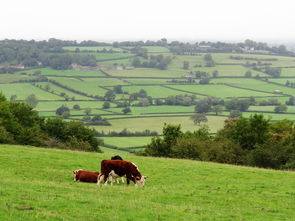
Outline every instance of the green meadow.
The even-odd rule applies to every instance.
[[[99,171],[101,160],[110,158],[115,153],[111,150],[105,154],[39,148],[19,146],[0,145],[0,166],[1,172],[0,187],[0,216],[2,220],[225,220],[294,220],[295,201],[294,194],[295,176],[294,172],[261,169],[186,160],[160,158],[140,157],[120,152],[122,157],[137,164],[142,174],[148,176],[145,188],[135,187],[132,183],[129,187],[123,183],[105,186],[99,186],[93,184],[74,182],[72,171],[81,168],[92,171]]]
[[[53,94],[38,88],[29,83],[16,83],[12,84],[0,84],[0,91],[9,99],[12,95],[16,95],[17,96],[16,99],[19,100],[23,100],[27,97],[32,94],[35,94],[37,98],[37,99],[44,100],[64,100],[64,98],[58,95]]]
[[[196,130],[200,127],[195,125],[194,124],[190,117],[193,114],[188,114],[188,116],[172,116],[166,115],[158,116],[141,117],[139,116],[135,118],[112,119],[108,119],[112,126],[92,126],[98,131],[102,131],[106,132],[111,131],[121,131],[126,128],[132,132],[141,131],[148,129],[152,131],[157,131],[158,133],[162,133],[162,129],[164,125],[164,123],[177,125],[181,123],[181,128],[185,131],[189,130],[191,131]],[[228,118],[221,116],[207,116],[208,120],[207,124],[210,126],[210,132],[215,132],[220,129],[224,126],[224,120]]]
[[[121,148],[126,148],[144,146],[151,142],[151,137],[99,137],[103,139],[105,144],[107,144],[115,146]]]

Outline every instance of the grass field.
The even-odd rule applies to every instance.
[[[161,98],[183,94],[192,94],[188,92],[187,93],[185,92],[175,90],[159,86],[125,86],[121,88],[124,92],[128,92],[129,94],[133,93],[138,92],[142,89],[143,89],[147,92],[148,96],[152,96],[154,98]]]
[[[187,91],[196,93],[205,94],[209,96],[222,97],[220,98],[233,97],[237,97],[266,96],[276,96],[267,93],[252,91],[245,89],[236,88],[225,85],[215,85],[212,84],[208,85],[173,85],[168,87]]]
[[[27,75],[23,75],[19,73],[17,74],[0,74],[0,84],[6,83],[10,83],[21,80],[27,80],[29,77]]]
[[[41,71],[41,74],[51,76],[49,75],[66,76],[105,76],[101,71],[85,70],[79,70],[75,69],[67,70],[56,70],[49,68],[39,68],[37,69],[26,70],[16,73],[23,73],[32,74],[37,71]]]
[[[44,91],[36,87],[29,83],[17,83],[13,84],[0,84],[0,91],[2,91],[5,96],[9,99],[12,95],[17,95],[16,100],[22,100],[26,99],[29,95],[34,94],[36,95],[37,99],[42,100],[64,100],[64,98],[60,96]]]
[[[104,102],[98,101],[61,101],[57,101],[55,102],[38,102],[36,109],[36,110],[41,111],[51,110],[55,110],[62,105],[65,105],[71,109],[72,109],[75,104],[77,104],[82,108],[90,107],[95,108],[101,108],[103,103]]]
[[[72,78],[56,77],[52,77],[49,79],[52,79],[58,82],[63,85],[68,87],[79,91],[84,92],[90,95],[97,95],[102,96],[105,94],[106,90],[98,86],[97,81],[93,80],[95,81],[88,80],[90,81],[84,81],[80,79],[76,78]]]
[[[254,79],[243,79],[243,80],[235,78],[216,78],[218,79],[214,79],[210,82],[214,83],[218,83],[229,84],[235,86],[257,90],[273,93],[276,90],[280,90],[285,94],[291,95],[295,94],[295,88],[290,88],[273,84],[263,81]],[[272,79],[268,80],[271,82],[274,80]],[[294,81],[295,83],[295,78]]]
[[[194,131],[192,130],[196,130],[200,127],[195,125],[189,116],[177,116],[175,117],[167,115],[166,116],[156,117],[140,118],[120,119],[110,119],[109,122],[113,125],[109,126],[93,126],[98,131],[102,131],[102,130],[106,132],[111,131],[121,131],[125,128],[131,131],[143,131],[147,129],[152,131],[156,131],[161,134],[164,124],[165,123],[177,125],[180,124],[183,131],[189,130]],[[210,132],[215,132],[220,129],[224,126],[224,120],[228,118],[224,117],[218,116],[207,116],[208,120],[207,124],[210,128]]]
[[[251,111],[269,111],[274,112],[274,110],[276,106],[250,106],[249,109]],[[288,110],[287,108],[287,114],[288,112],[291,113],[295,113],[295,106],[287,106]]]
[[[146,137],[147,136],[143,137],[99,137],[103,139],[105,144],[107,144],[122,148],[136,147],[141,146],[147,145],[151,141],[151,137]]]
[[[169,113],[186,112],[190,113],[194,112],[194,106],[178,106],[162,105],[160,106],[156,106],[138,107],[131,107],[131,114],[136,114],[134,115],[142,114],[161,113]],[[110,110],[116,112],[121,112],[122,108],[111,108],[107,110]]]
[[[293,220],[295,207],[294,189],[295,181],[295,176],[294,172],[268,170],[186,160],[140,157],[129,155],[122,155],[124,159],[136,163],[143,174],[149,176],[144,188],[137,188],[132,185],[128,187],[124,184],[109,186],[99,186],[95,184],[79,183],[73,182],[73,170],[81,168],[93,171],[100,170],[100,160],[109,159],[114,153],[110,152],[103,154],[37,148],[21,146],[14,146],[0,145],[0,151],[1,160],[0,165],[1,172],[0,189],[1,200],[0,205],[0,216],[2,220],[225,220]]]
[[[59,94],[64,93],[67,95],[71,98],[73,97],[78,100],[92,100],[92,98],[87,97],[70,91],[62,88],[53,84],[49,82],[39,82],[35,84],[43,86],[41,87],[44,88],[48,85],[50,87],[49,91],[53,91],[54,93],[55,94],[61,95]]]
[[[106,72],[112,76],[132,77],[167,77],[171,78],[176,77],[180,77],[184,76],[187,72],[186,70],[163,70],[152,68],[134,68],[136,69],[128,70],[110,70]]]
[[[155,46],[144,46],[141,48],[146,48],[148,51],[148,53],[165,53],[169,52],[169,49],[167,47]]]

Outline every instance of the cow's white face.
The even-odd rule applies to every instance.
[[[145,181],[148,177],[147,176],[143,176],[140,178],[141,177],[136,177],[136,184],[140,186],[144,186],[145,182]]]

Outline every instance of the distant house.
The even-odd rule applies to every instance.
[[[9,68],[18,69],[23,69],[21,70],[25,69],[25,66],[23,65],[10,65]]]
[[[133,70],[135,68],[132,66],[127,66],[126,65],[125,70]]]
[[[185,79],[186,78],[190,79],[193,78],[193,74],[191,73],[189,73],[185,75]]]
[[[278,94],[282,94],[284,93],[280,90],[275,90],[274,93]]]

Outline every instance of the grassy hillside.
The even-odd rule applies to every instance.
[[[0,145],[0,166],[1,172],[0,187],[0,216],[2,220],[293,220],[295,207],[294,189],[295,181],[295,176],[294,172],[279,171],[241,167],[185,160],[137,157],[132,155],[121,155],[127,160],[132,161],[137,164],[143,174],[149,176],[145,188],[137,188],[132,185],[128,187],[123,184],[111,186],[98,186],[94,184],[78,183],[73,182],[72,170],[82,168],[89,170],[98,170],[101,159],[109,159],[113,153],[107,153],[103,154],[46,149],[31,147]]]

